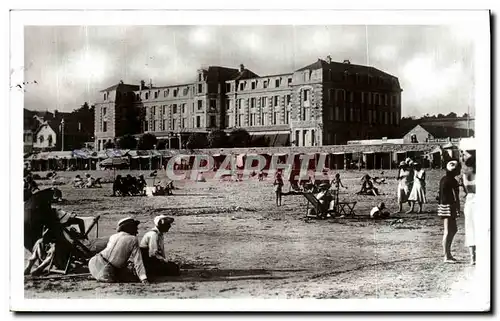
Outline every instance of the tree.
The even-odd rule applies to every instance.
[[[157,140],[156,136],[150,133],[145,133],[147,134],[144,134],[140,137],[137,149],[142,150],[149,150],[154,149],[155,146],[157,142]]]
[[[229,135],[229,143],[230,147],[247,147],[250,141],[250,134],[244,129],[234,129]]]
[[[104,145],[104,148],[107,149],[111,149],[115,148],[115,143],[111,141],[107,141]]]
[[[469,117],[468,113],[464,113],[462,117],[463,118],[468,118]]]
[[[221,130],[215,130],[211,132],[210,132],[208,136],[208,146],[211,148],[222,148],[226,146],[228,141],[228,137],[225,131]]]
[[[447,115],[446,116],[446,117],[451,118],[457,118],[457,114],[453,112],[451,112]]]
[[[118,144],[119,148],[122,149],[135,149],[137,146],[137,142],[136,138],[129,134],[127,134],[119,139]]]
[[[437,118],[445,118],[446,116],[440,113],[437,115]]]
[[[206,148],[208,145],[208,141],[206,135],[205,135],[201,133],[192,133],[188,138],[186,145],[187,149],[199,149]]]

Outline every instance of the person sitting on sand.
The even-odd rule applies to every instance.
[[[176,263],[168,261],[165,254],[164,243],[164,236],[170,229],[174,220],[173,218],[163,215],[159,215],[154,218],[155,227],[149,231],[145,233],[140,243],[140,247],[145,268],[148,276],[176,276],[180,274],[179,266]]]
[[[76,176],[73,181],[73,186],[76,188],[80,188],[84,187],[85,184],[83,180],[80,175],[76,175]]]
[[[140,222],[130,217],[128,217],[119,221],[117,225],[117,233],[110,236],[109,240],[105,249],[91,258],[88,264],[90,273],[97,281],[104,282],[133,282],[139,280],[143,283],[148,284],[148,279],[141,253],[138,240],[136,236],[138,233],[138,226]]]
[[[94,185],[94,179],[91,175],[87,173],[85,176],[86,178],[85,188],[92,188]]]
[[[24,271],[24,275],[38,275],[42,274],[46,270],[50,270],[53,261],[55,256],[56,247],[55,238],[51,232],[47,228],[42,235],[42,238],[38,239],[35,243],[33,247],[32,254],[28,260],[27,266]],[[38,263],[38,266],[32,271],[30,270]]]
[[[381,202],[370,211],[370,218],[375,219],[383,219],[388,218],[390,217],[390,213],[387,211],[383,211],[386,209],[385,204],[384,202]]]
[[[369,174],[365,174],[362,178],[361,181],[362,183],[361,190],[355,194],[361,195],[362,194],[373,194],[374,196],[378,196],[379,194],[379,192],[377,188],[373,185],[372,179]]]

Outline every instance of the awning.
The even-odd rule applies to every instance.
[[[107,167],[113,167],[128,166],[129,164],[128,159],[126,158],[107,158],[99,163],[100,166]]]
[[[363,154],[375,154],[375,152],[373,151],[367,151],[363,152]]]

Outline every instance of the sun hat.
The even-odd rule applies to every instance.
[[[124,225],[133,224],[138,225],[141,223],[138,221],[131,217],[128,217],[121,220],[117,223],[117,226],[118,228],[124,226]]]
[[[405,166],[406,164],[406,162],[405,161],[401,161],[399,165],[401,168],[401,166]]]
[[[410,163],[411,165],[412,159],[408,157],[408,158],[405,159],[405,163],[409,165]]]
[[[159,215],[154,218],[154,222],[155,226],[158,226],[159,223],[162,219],[166,221],[164,222],[167,224],[172,224],[174,222],[174,218],[166,216],[167,215]]]
[[[454,161],[449,161],[446,166],[446,170],[450,172],[454,171],[458,166],[458,161],[452,160]]]

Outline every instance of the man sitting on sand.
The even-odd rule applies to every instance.
[[[155,227],[146,233],[143,237],[140,243],[140,247],[145,268],[146,268],[147,275],[162,276],[176,276],[180,274],[179,267],[176,263],[167,261],[164,248],[164,236],[170,229],[174,219],[165,215],[155,216],[154,221]]]
[[[375,219],[382,219],[389,218],[390,214],[388,211],[383,211],[386,210],[385,204],[382,202],[380,203],[370,211],[370,218]]]
[[[377,188],[373,186],[372,178],[367,174],[363,176],[361,180],[362,182],[362,186],[360,191],[355,194],[361,195],[359,194],[372,194],[375,196],[379,195],[379,192]]]
[[[90,259],[88,266],[91,274],[96,280],[103,282],[131,282],[139,280],[143,283],[148,283],[147,276],[137,238],[139,221],[129,217],[119,221],[117,227],[117,233],[110,237],[105,249]]]

